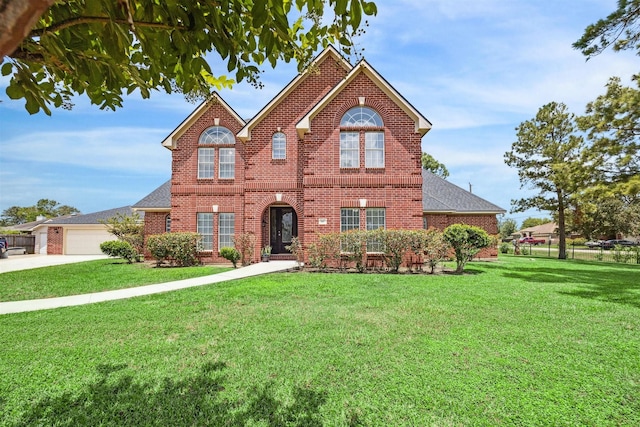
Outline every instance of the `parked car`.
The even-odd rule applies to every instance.
[[[4,237],[0,237],[0,258],[6,258],[7,255],[8,245],[7,239]]]
[[[607,240],[602,243],[602,247],[605,249],[610,249],[614,247],[615,246],[636,246],[639,244],[637,243],[629,240],[621,239],[613,239],[611,240]]]
[[[536,245],[543,244],[546,242],[545,239],[537,239],[533,237],[523,237],[519,239],[519,243],[521,244],[525,244]]]
[[[591,249],[593,248],[597,248],[602,247],[603,240],[597,240],[595,241],[589,241],[585,243],[586,246]]]

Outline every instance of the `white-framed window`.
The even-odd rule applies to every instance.
[[[207,148],[199,147],[198,150],[198,179],[210,179],[214,177],[214,170],[215,148]]]
[[[360,229],[360,218],[359,209],[353,208],[342,208],[341,211],[340,221],[341,227],[341,232],[344,232],[352,230],[356,230]]]
[[[204,145],[209,144],[235,144],[235,137],[233,133],[228,129],[224,127],[220,126],[214,126],[208,128],[201,134],[199,139],[199,143]]]
[[[202,250],[209,251],[213,250],[213,213],[197,213],[197,233],[201,235]]]
[[[340,132],[340,168],[359,168],[359,132]]]
[[[384,229],[386,228],[386,213],[385,208],[367,208],[366,211],[366,227],[367,231],[371,231],[376,230],[381,228]],[[367,242],[367,252],[384,252],[383,243],[376,239],[369,239]]]
[[[350,109],[342,117],[340,125],[342,127],[383,127],[383,122],[379,114],[374,110],[368,107],[363,106],[359,106]]]
[[[384,145],[384,132],[365,132],[365,168],[384,168],[385,164]]]
[[[167,233],[171,232],[171,218],[170,214],[169,214],[165,216],[165,232]]]
[[[286,136],[283,132],[278,132],[273,135],[272,140],[272,159],[286,159]]]
[[[374,110],[368,107],[358,106],[347,111],[343,116],[340,123],[341,128],[340,139],[340,168],[360,168],[360,148],[364,143],[365,163],[365,168],[385,168],[385,139],[383,127],[384,125],[381,116]],[[360,140],[364,137],[364,141]]]
[[[235,213],[220,213],[219,216],[218,246],[218,251],[224,247],[234,247],[233,236],[234,238],[235,218]]]
[[[233,179],[235,175],[235,148],[219,148],[219,179]]]
[[[218,151],[219,166],[218,167],[218,177],[222,179],[233,179],[235,170],[235,148],[231,147],[235,145],[235,135],[227,128],[220,126],[213,126],[206,129],[199,137],[198,158],[198,179],[213,179],[215,175],[214,167],[215,163],[216,151]]]

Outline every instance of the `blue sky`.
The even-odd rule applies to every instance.
[[[517,171],[504,165],[503,156],[515,140],[515,126],[534,117],[540,106],[552,101],[563,102],[576,114],[583,114],[586,103],[603,93],[608,77],[618,75],[625,81],[638,69],[638,57],[629,52],[617,53],[609,51],[588,61],[570,45],[582,35],[585,27],[615,10],[616,0],[378,0],[378,16],[370,19],[366,34],[357,40],[367,61],[433,124],[433,128],[423,139],[423,149],[448,167],[450,174],[449,181],[478,195],[510,211],[510,200],[530,194],[530,190],[520,188]],[[73,111],[55,110],[50,118],[42,113],[32,116],[26,112],[22,101],[11,101],[5,94],[8,78],[2,77],[0,84],[0,211],[12,206],[32,206],[41,198],[52,199],[87,213],[133,204],[171,177],[170,153],[160,143],[197,105],[189,103],[179,94],[169,95],[157,92],[145,101],[135,93],[125,100],[124,107],[115,112],[100,110],[83,98],[76,99]],[[250,118],[274,97],[297,73],[294,65],[282,63],[275,69],[264,67],[262,90],[243,83],[220,91],[221,96],[243,117]],[[549,216],[545,212],[529,211],[506,215],[520,222],[530,216]]]

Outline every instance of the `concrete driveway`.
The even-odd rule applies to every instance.
[[[106,255],[51,255],[29,254],[27,255],[10,255],[6,258],[0,259],[0,273],[58,265],[108,258]]]

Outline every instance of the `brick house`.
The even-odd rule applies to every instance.
[[[255,261],[259,258],[260,248],[269,245],[273,254],[287,254],[285,247],[297,235],[305,248],[317,240],[317,234],[358,229],[415,229],[423,227],[425,218],[441,223],[449,218],[452,211],[425,213],[423,202],[424,175],[421,166],[421,139],[431,129],[431,123],[407,101],[364,60],[352,66],[331,46],[318,55],[307,71],[298,75],[247,123],[217,94],[196,108],[161,144],[172,151],[172,179],[133,206],[145,213],[145,235],[190,231],[202,234],[205,252],[204,261],[221,262],[218,252],[221,247],[233,246],[233,234],[248,232],[256,235]],[[474,211],[465,217],[465,222],[483,226],[490,233],[497,234],[496,215],[505,211],[492,204],[492,209]]]

